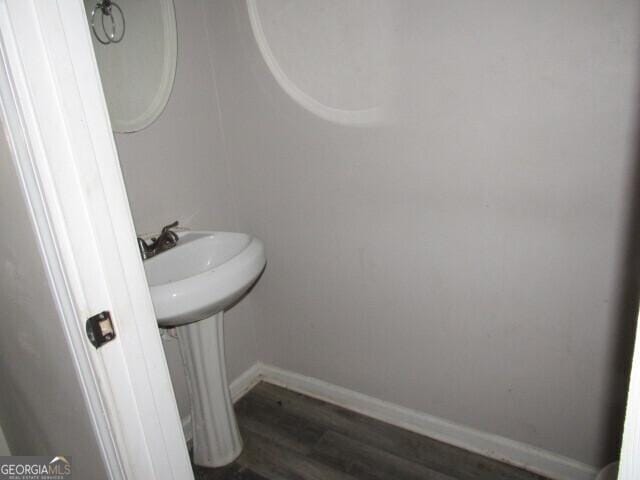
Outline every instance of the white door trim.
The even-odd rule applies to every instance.
[[[626,414],[620,460],[618,480],[637,480],[640,476],[640,329],[637,328],[627,402]]]
[[[147,479],[192,479],[193,475],[181,430],[181,425],[142,264],[136,248],[135,233],[95,60],[82,0],[0,0],[0,98],[2,119],[31,216],[50,284],[69,346],[74,353],[75,370],[80,380],[110,478]],[[117,337],[96,350],[87,339],[84,322],[90,316],[104,310],[111,311]]]

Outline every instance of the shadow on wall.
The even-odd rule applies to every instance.
[[[611,461],[619,457],[633,351],[640,297],[640,109],[635,114],[633,161],[629,171],[627,188],[629,201],[624,222],[625,228],[621,240],[618,272],[619,276],[616,284],[613,319],[616,323],[611,341],[609,362],[608,397],[602,407],[606,409],[600,456]],[[640,89],[636,98],[640,101]]]

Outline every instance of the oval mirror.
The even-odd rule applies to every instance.
[[[150,125],[162,112],[170,96],[175,75],[177,59],[177,35],[173,0],[84,0],[90,30],[113,130],[122,133],[138,131]]]

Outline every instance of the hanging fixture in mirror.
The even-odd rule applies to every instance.
[[[119,5],[111,0],[104,0],[95,5],[90,14],[90,22],[91,28],[95,37],[101,44],[106,45],[114,43],[119,43],[124,37],[126,26],[125,18],[123,11]]]

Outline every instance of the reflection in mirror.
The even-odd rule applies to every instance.
[[[93,43],[113,130],[120,133],[139,131],[152,123],[162,112],[169,98],[174,81],[177,58],[177,35],[173,0],[84,0]]]

